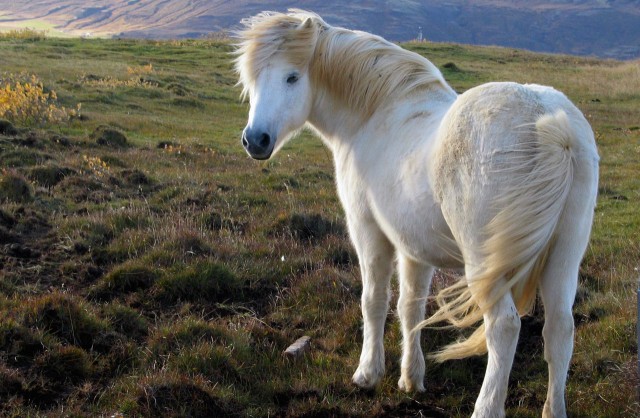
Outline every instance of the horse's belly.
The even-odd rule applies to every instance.
[[[403,212],[387,213],[377,213],[376,217],[379,225],[387,237],[401,254],[417,261],[441,268],[458,268],[463,266],[460,251],[442,215],[438,212],[425,213],[424,206],[413,207],[409,206]]]

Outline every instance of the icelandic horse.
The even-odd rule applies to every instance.
[[[251,101],[248,122],[240,140],[248,154],[255,159],[270,159],[302,126],[312,129],[333,153],[338,194],[345,211],[349,234],[358,255],[362,281],[363,347],[353,382],[363,388],[375,387],[385,372],[383,333],[390,300],[390,282],[396,257],[399,280],[398,313],[404,338],[398,387],[405,391],[424,391],[425,360],[420,345],[420,328],[444,320],[459,328],[480,324],[470,337],[447,346],[432,356],[438,361],[489,353],[486,373],[474,410],[474,417],[503,417],[508,381],[520,329],[520,316],[529,312],[538,291],[545,307],[544,354],[550,375],[543,417],[565,417],[566,413],[564,394],[574,335],[572,308],[576,291],[579,266],[589,239],[597,191],[599,159],[592,130],[580,111],[561,93],[549,87],[508,82],[483,84],[458,95],[429,60],[374,35],[328,25],[316,14],[294,9],[285,14],[265,12],[242,22],[235,64],[244,93]],[[425,307],[434,268],[463,268],[465,278],[437,294],[438,310],[425,321]]]

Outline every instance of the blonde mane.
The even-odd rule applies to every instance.
[[[404,49],[377,36],[362,32],[329,26],[316,14],[292,8],[288,14],[265,12],[244,21],[245,29],[237,33],[240,40],[237,50],[236,69],[239,74],[244,96],[255,82],[260,72],[274,56],[281,54],[293,65],[303,71],[308,71],[313,85],[324,89],[333,97],[368,119],[384,102],[439,85],[439,87],[452,91],[437,68],[424,57]]]

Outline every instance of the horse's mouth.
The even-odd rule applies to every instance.
[[[266,160],[270,158],[272,156],[273,152],[273,147],[270,148],[266,150],[257,150],[253,148],[255,147],[249,146],[245,146],[245,150],[250,157],[255,160]]]
[[[272,153],[272,152],[267,153],[269,154],[263,155],[253,155],[249,153],[252,159],[257,160],[267,160],[271,157]]]

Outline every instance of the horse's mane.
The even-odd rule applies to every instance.
[[[422,89],[433,87],[434,83],[451,91],[438,69],[426,59],[372,34],[329,26],[316,14],[292,8],[288,14],[265,12],[244,21],[245,29],[238,33],[240,40],[237,51],[236,66],[245,95],[262,69],[274,55],[281,54],[295,66],[303,70],[308,69],[313,84],[324,87],[334,98],[346,104],[349,108],[362,114],[366,118],[370,117],[381,104],[391,98],[402,97]]]

